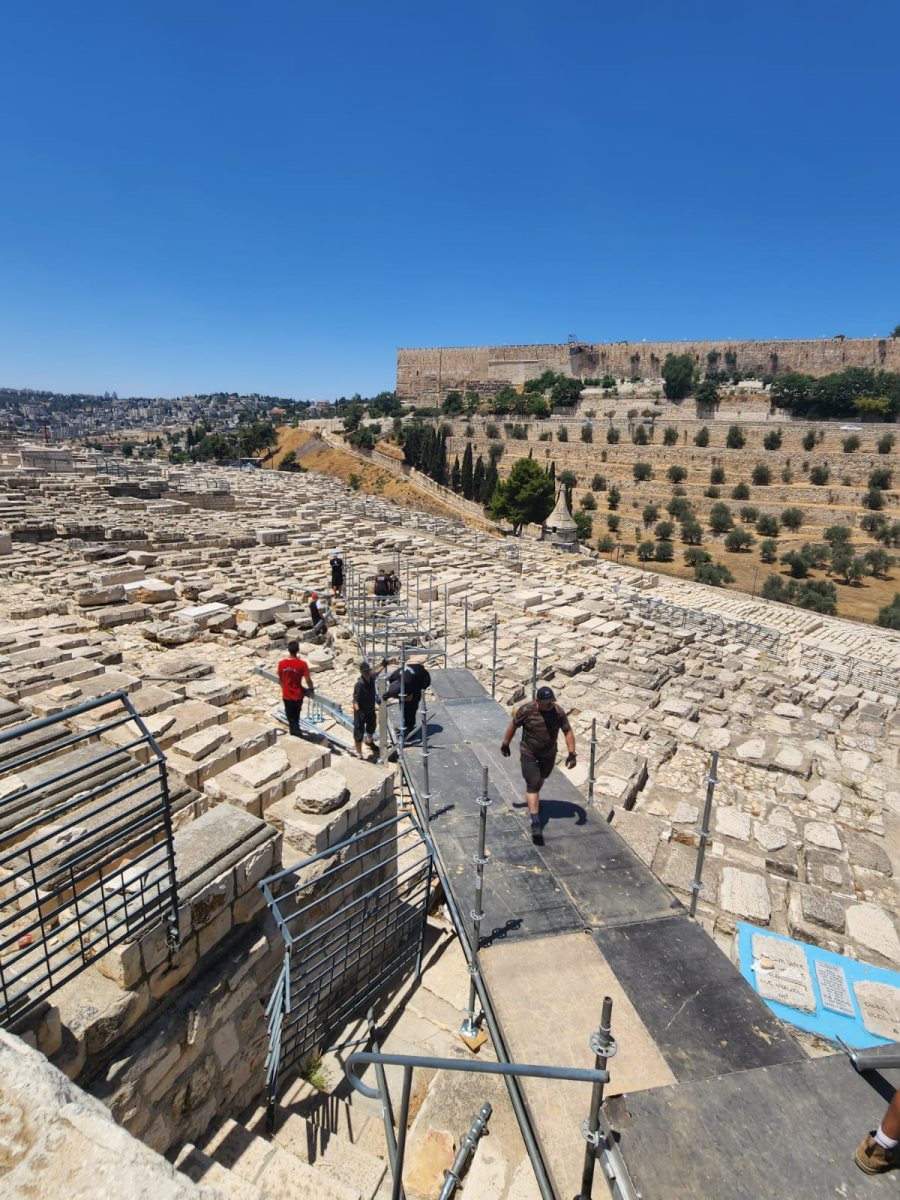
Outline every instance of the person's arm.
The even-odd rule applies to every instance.
[[[516,732],[516,725],[514,720],[511,720],[503,736],[501,744],[501,752],[505,757],[510,755],[510,743]]]

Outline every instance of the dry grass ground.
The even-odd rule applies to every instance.
[[[364,461],[348,452],[332,448],[314,433],[284,426],[278,430],[279,442],[274,461],[276,467],[288,452],[293,451],[300,465],[315,472],[336,477],[349,486],[355,476],[360,491],[385,498],[405,508],[422,510],[458,520],[462,519],[459,513],[445,506],[429,493],[420,490],[412,483],[397,478],[381,467]],[[391,452],[384,444],[379,444],[379,450]]]
[[[810,571],[809,580],[828,580],[836,586],[838,616],[874,624],[880,608],[889,605],[900,588],[900,571],[896,565],[890,570],[886,579],[877,579],[867,574],[860,584],[850,585],[822,570]],[[711,556],[713,561],[727,567],[736,580],[727,590],[758,594],[769,574],[778,574],[787,581],[791,578],[789,570],[778,562],[770,564],[760,562],[758,549],[759,541],[748,551],[730,552],[724,549],[721,538],[715,538],[707,532],[702,546]],[[620,552],[619,561],[632,566],[645,567],[657,573],[692,580],[695,572],[683,560],[684,547],[675,534],[675,560],[671,563],[640,564],[634,552],[624,557]],[[778,537],[779,556],[807,542],[820,541],[821,531],[810,530],[805,533],[801,530],[795,535]],[[859,554],[878,544],[870,541],[852,543]],[[616,559],[614,552],[607,557]]]

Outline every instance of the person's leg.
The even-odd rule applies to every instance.
[[[525,799],[532,824],[540,824],[539,806],[540,802],[540,790],[543,783],[539,762],[530,754],[522,750],[520,754],[521,768],[526,787]]]
[[[415,726],[419,701],[415,696],[404,698],[403,709],[403,715],[404,731],[407,736],[411,733]]]
[[[376,713],[373,711],[365,717],[365,743],[370,748],[374,746],[374,735],[376,728]]]
[[[362,741],[364,724],[363,715],[358,712],[354,714],[353,735],[355,752],[358,758],[362,756]]]
[[[897,1150],[900,1139],[900,1089],[893,1097],[878,1129],[867,1135],[856,1150],[854,1158],[858,1167],[867,1174],[882,1173],[900,1165],[900,1155]]]
[[[299,722],[302,701],[285,699],[284,698],[283,703],[289,731],[290,735],[298,737],[301,736]]]

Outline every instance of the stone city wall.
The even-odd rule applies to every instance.
[[[601,377],[608,374],[617,378],[658,377],[667,354],[690,354],[705,368],[713,354],[718,356],[711,365],[747,375],[762,376],[797,371],[819,376],[854,366],[900,371],[900,338],[829,339],[800,340],[588,343],[398,349],[396,388],[400,400],[408,404],[438,405],[450,390],[477,390],[483,398],[492,395],[508,384],[519,385],[548,369],[581,378]]]

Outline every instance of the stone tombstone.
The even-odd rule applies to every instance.
[[[823,1005],[828,1010],[850,1017],[855,1017],[856,1013],[850,993],[845,972],[839,965],[816,959],[814,965]]]
[[[752,949],[758,992],[763,998],[810,1013],[815,1012],[817,1007],[806,952],[800,945],[761,934],[754,934],[752,938]]]
[[[900,990],[888,984],[871,981],[861,980],[854,983],[854,992],[859,1005],[865,1027],[871,1034],[893,1041],[900,1041]]]

